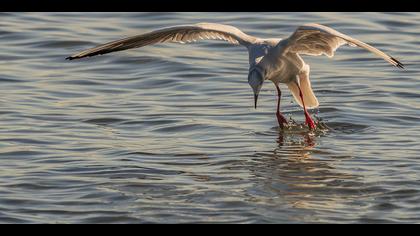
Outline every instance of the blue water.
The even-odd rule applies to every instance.
[[[0,223],[200,223],[205,222],[250,223],[420,223],[420,76],[419,61],[420,13],[297,13],[0,13]],[[172,25],[195,23],[205,21],[234,25],[249,34],[261,37],[287,37],[301,24],[313,22],[324,24],[371,44],[399,59],[407,66],[405,70],[398,69],[362,49],[341,47],[334,58],[304,56],[304,60],[310,65],[312,86],[320,102],[319,109],[309,111],[329,127],[313,134],[301,129],[280,133],[275,116],[276,90],[272,84],[265,83],[260,95],[258,109],[254,110],[252,91],[247,82],[248,54],[243,48],[216,41],[207,41],[188,45],[164,44],[75,61],[65,61],[65,57],[98,44]],[[282,86],[283,95],[282,108],[285,115],[300,124],[304,121],[303,111],[293,100],[286,86]]]

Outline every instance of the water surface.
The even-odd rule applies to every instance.
[[[420,13],[97,13],[1,13],[0,20],[0,223],[197,223],[201,222],[244,223],[416,223],[420,221],[420,138],[420,96],[419,61]],[[373,45],[401,60],[407,67],[403,72],[362,49],[345,47],[339,49],[334,58],[304,56],[305,61],[310,64],[312,85],[321,105],[312,112],[331,128],[312,135],[305,131],[279,132],[275,116],[276,90],[272,84],[265,83],[259,98],[259,108],[254,110],[252,91],[247,82],[248,58],[245,49],[220,42],[203,42],[190,45],[168,44],[127,51],[71,62],[63,59],[78,51],[109,41],[170,25],[197,23],[202,21],[232,24],[250,34],[262,37],[288,37],[299,24],[315,22],[327,25]],[[303,113],[289,93],[286,86],[282,86],[283,94],[282,108],[286,115],[299,123],[304,121]]]

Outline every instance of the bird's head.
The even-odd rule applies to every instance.
[[[259,67],[255,67],[251,69],[248,76],[248,82],[252,89],[253,89],[254,97],[255,110],[257,107],[257,102],[259,93],[263,84],[264,80],[262,69],[258,68]]]

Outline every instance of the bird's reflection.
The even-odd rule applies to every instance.
[[[303,141],[301,144],[302,144],[302,148],[308,149],[306,148],[311,148],[315,147],[316,143],[315,142],[315,138],[313,134],[311,133],[304,133],[303,135],[302,133]],[[281,132],[279,132],[277,142],[279,147],[281,147],[285,145],[285,135],[286,137],[288,136]]]
[[[339,159],[334,158],[335,153],[317,147],[323,136],[308,132],[300,132],[290,133],[279,131],[275,141],[277,144],[274,150],[258,153],[254,161],[251,171],[258,181],[254,187],[258,189],[257,192],[270,202],[271,207],[289,207],[307,212],[312,212],[322,210],[330,210],[340,206],[342,200],[349,197],[349,191],[342,191],[348,188],[347,184],[354,183],[359,176],[343,172],[336,168]],[[271,206],[274,200],[276,206]],[[343,161],[342,154],[340,160]]]

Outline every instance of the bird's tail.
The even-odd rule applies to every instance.
[[[315,108],[319,106],[319,103],[311,87],[311,82],[310,84],[309,76],[302,76],[297,78],[299,79],[300,86],[303,96],[304,101],[306,108]],[[296,82],[294,81],[287,84],[288,87],[292,93],[297,103],[302,107],[303,107],[302,101],[299,94],[299,88]]]

